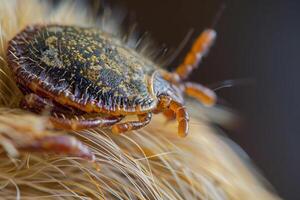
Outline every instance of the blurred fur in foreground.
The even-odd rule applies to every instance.
[[[194,113],[191,114],[190,135],[184,139],[177,137],[177,130],[176,123],[166,123],[162,115],[155,116],[151,123],[145,128],[127,135],[115,136],[107,130],[94,130],[70,133],[56,132],[47,129],[47,116],[37,116],[18,109],[18,101],[22,95],[15,85],[6,62],[5,53],[8,41],[17,33],[28,24],[37,23],[44,23],[75,24],[83,26],[97,26],[111,32],[117,33],[113,22],[104,22],[104,18],[97,20],[89,15],[90,11],[81,4],[65,2],[54,8],[45,1],[12,1],[0,0],[0,101],[1,105],[0,114],[0,143],[3,148],[0,158],[0,199],[32,199],[37,198],[50,199],[170,199],[278,199],[278,197],[266,188],[263,178],[259,176],[247,161],[242,161],[241,154],[237,156],[236,146],[223,136],[218,135],[218,131],[211,127],[204,116],[210,116],[222,123],[227,119],[225,111],[214,108],[207,111],[199,106],[194,108]],[[96,156],[95,163],[90,162],[74,156],[61,156],[51,153],[38,154],[19,152],[14,146],[41,135],[53,135],[58,134],[71,135],[89,147]],[[15,158],[8,158],[7,153],[11,156],[20,156]],[[128,40],[129,43],[134,44],[133,40]],[[194,107],[190,104],[190,108]]]

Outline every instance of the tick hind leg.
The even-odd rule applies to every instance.
[[[35,94],[31,93],[26,95],[23,99],[20,104],[22,108],[38,113],[47,112],[47,111],[51,114],[49,118],[52,125],[56,128],[68,130],[79,130],[91,128],[102,127],[108,127],[118,122],[123,118],[122,116],[90,117],[84,117],[83,115],[79,116],[74,115],[73,111],[69,110],[71,115],[68,114],[64,109],[54,105],[52,101],[41,97]]]
[[[112,132],[116,134],[123,133],[132,130],[136,130],[141,128],[145,126],[150,122],[152,117],[152,113],[148,112],[150,113],[148,113],[137,115],[138,119],[137,121],[131,121],[118,124],[113,125],[112,128]]]

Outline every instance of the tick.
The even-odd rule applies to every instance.
[[[183,62],[172,72],[167,71],[129,47],[117,37],[96,28],[86,28],[74,26],[54,25],[30,25],[16,35],[9,43],[7,51],[8,62],[14,74],[16,81],[24,95],[20,104],[22,108],[38,113],[48,111],[50,115],[50,120],[56,128],[76,130],[98,127],[110,127],[114,133],[122,133],[127,131],[139,129],[147,125],[151,120],[152,114],[163,113],[169,118],[176,118],[178,125],[178,134],[183,137],[187,135],[189,118],[185,105],[184,94],[195,98],[206,105],[213,105],[217,99],[215,93],[202,85],[185,81],[214,42],[216,35],[215,30],[207,29],[199,35]],[[137,115],[137,120],[126,122],[124,118],[129,115]]]

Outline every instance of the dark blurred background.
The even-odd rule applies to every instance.
[[[189,30],[194,29],[193,38],[205,28],[210,26],[223,2],[227,3],[226,8],[216,27],[218,34],[217,42],[197,71],[191,76],[191,80],[208,85],[227,79],[254,79],[254,84],[239,85],[218,91],[218,95],[222,98],[233,108],[239,111],[245,120],[243,127],[234,131],[229,131],[228,136],[242,147],[253,160],[265,177],[269,180],[281,197],[285,199],[300,199],[299,182],[299,171],[300,164],[298,156],[300,138],[299,123],[300,115],[298,103],[300,99],[298,93],[300,62],[299,48],[300,24],[300,1],[249,1],[191,0],[113,0],[108,3],[114,5],[120,5],[128,9],[130,15],[135,17],[141,30],[150,32],[157,42],[174,48],[178,46]],[[187,49],[184,49],[177,60],[173,62],[170,68],[174,68],[183,57]]]

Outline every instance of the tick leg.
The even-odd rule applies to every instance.
[[[164,96],[160,96],[159,99],[158,110],[161,110],[162,112],[166,112],[174,113],[176,119],[178,123],[178,135],[181,137],[185,137],[188,133],[188,127],[189,117],[185,106],[182,104],[173,100],[172,99],[171,97],[162,95]]]
[[[178,122],[178,134],[180,137],[184,137],[187,136],[188,132],[188,127],[189,117],[185,106],[177,102],[173,101],[171,101],[169,108],[175,113],[177,122]]]
[[[21,150],[30,151],[30,152],[34,151],[41,152],[51,152],[60,154],[64,154],[77,156],[82,158],[92,160],[92,162],[95,158],[94,154],[89,150],[89,148],[79,141],[73,137],[60,135],[48,135],[50,136],[46,136],[34,139],[29,143],[18,147]]]
[[[102,117],[98,117],[86,118],[82,116],[80,116],[80,118],[75,116],[74,118],[68,118],[63,115],[58,116],[57,114],[55,117],[51,116],[50,119],[55,128],[70,130],[76,131],[90,128],[103,127],[109,127],[123,119],[123,116],[114,116]]]
[[[168,123],[168,121],[172,121],[176,119],[176,115],[172,110],[168,109],[164,111],[163,110],[163,115],[164,115],[167,121]]]
[[[171,121],[176,119],[176,115],[170,108],[169,110],[169,106],[172,100],[170,97],[166,96],[161,96],[160,95],[158,104],[155,110],[153,110],[153,113],[156,114],[163,113],[163,114],[165,117],[167,121]]]
[[[120,121],[124,116],[118,116],[96,117],[85,117],[82,115],[77,118],[76,112],[67,108],[59,107],[53,104],[52,101],[41,97],[35,94],[31,93],[26,95],[23,99],[20,104],[21,107],[36,113],[41,113],[48,110],[52,115],[49,117],[50,121],[55,128],[70,130],[79,130],[91,128],[112,126],[114,124]]]
[[[178,66],[175,72],[180,78],[182,80],[186,79],[192,71],[193,70],[197,67],[202,58],[208,51],[212,45],[216,37],[216,33],[214,30],[210,29],[206,29],[201,33],[195,41],[192,47],[184,59],[183,63]]]
[[[208,88],[197,83],[185,82],[187,83],[183,83],[184,92],[189,96],[190,96],[196,99],[202,103],[207,106],[211,106],[215,104],[216,102],[216,95],[213,91]]]
[[[152,117],[152,113],[147,113],[143,114],[137,115],[138,119],[138,121],[131,121],[123,123],[113,125],[112,130],[112,132],[117,134],[120,133],[126,132],[132,130],[136,130],[141,128],[145,126],[150,122]]]

